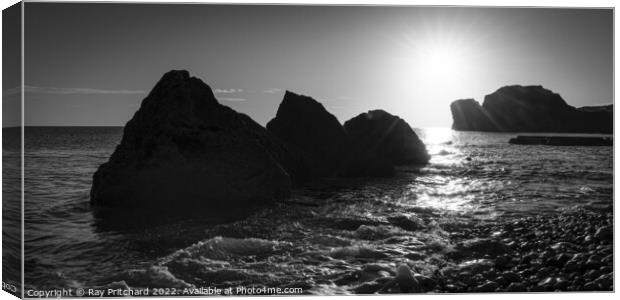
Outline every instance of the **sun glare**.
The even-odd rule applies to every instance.
[[[422,116],[416,115],[414,122],[418,124],[427,124],[431,126],[448,126],[452,120],[448,108],[450,102],[460,98],[476,96],[470,92],[478,87],[482,79],[480,71],[485,62],[478,59],[481,52],[477,47],[476,42],[469,39],[467,35],[458,35],[440,31],[435,34],[412,34],[403,39],[403,47],[399,49],[398,54],[400,64],[395,67],[397,71],[392,82],[397,84],[397,88],[404,95],[400,109],[404,111],[416,111],[423,110],[430,113]]]
[[[419,76],[425,84],[433,86],[452,86],[460,84],[460,79],[467,71],[469,62],[464,51],[457,43],[450,41],[443,41],[433,43],[421,48],[416,58],[417,72],[422,76]]]

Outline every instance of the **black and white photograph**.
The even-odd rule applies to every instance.
[[[537,293],[614,292],[614,6],[515,6],[301,3],[190,3],[25,1],[7,5],[2,14],[2,290],[21,298],[267,296],[335,295]]]

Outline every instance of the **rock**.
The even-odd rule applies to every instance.
[[[564,269],[565,272],[570,273],[577,271],[581,268],[581,264],[580,264],[573,260],[570,260],[565,264]]]
[[[419,274],[415,273],[417,274],[414,274],[414,278],[417,280],[424,291],[429,291],[434,289],[436,285],[436,281],[431,278],[430,277]]]
[[[413,273],[410,267],[404,264],[401,264],[396,271],[395,281],[398,285],[402,293],[418,293],[422,291],[419,282],[415,278]]]
[[[560,268],[566,265],[568,261],[572,258],[571,255],[565,253],[561,253],[550,259],[548,262],[549,265],[554,266]]]
[[[473,259],[475,260],[465,261],[458,265],[459,268],[463,270],[469,271],[472,273],[477,274],[486,272],[493,269],[494,267],[494,263],[492,260],[488,259]]]
[[[409,125],[403,120],[382,110],[374,110],[361,114],[345,122],[344,127],[351,139],[352,145],[349,155],[349,166],[347,174],[363,174],[373,175],[377,173],[389,173],[387,166],[413,164],[427,164],[430,158],[425,146]]]
[[[613,289],[613,274],[609,273],[610,274],[604,274],[599,277],[593,281],[593,283],[599,286],[604,290],[609,290]]]
[[[499,286],[499,284],[493,281],[487,281],[487,282],[478,286],[473,289],[473,292],[484,293],[490,292],[494,292]]]
[[[457,100],[451,103],[450,107],[453,118],[453,122],[452,129],[462,131],[497,131],[497,128],[487,116],[485,110],[478,102],[473,99],[463,99],[461,100]],[[470,161],[472,159],[468,157]]]
[[[511,271],[507,271],[502,274],[502,276],[509,282],[518,282],[522,281],[522,278],[516,273]]]
[[[161,212],[168,216],[175,214],[218,214],[226,210],[238,215],[241,211],[250,209],[255,206],[273,203],[290,196],[291,179],[287,170],[296,161],[291,151],[250,118],[218,103],[210,87],[198,78],[190,77],[188,71],[171,71],[165,74],[143,101],[140,108],[125,126],[122,139],[108,161],[100,166],[93,176],[93,183],[90,194],[91,204],[106,207],[119,207]]]
[[[537,285],[543,289],[545,291],[550,291],[554,290],[555,285],[558,283],[559,279],[560,278],[554,277],[547,277],[539,282]]]
[[[404,257],[408,258],[408,259],[416,261],[417,260],[422,260],[426,258],[426,255],[422,253],[413,251],[414,252],[410,252],[404,255]]]
[[[576,108],[569,105],[557,94],[540,86],[526,86],[514,85],[503,87],[485,97],[484,102],[481,107],[474,99],[457,100],[450,104],[454,122],[452,128],[456,130],[479,131],[525,132],[572,132],[595,133],[613,133],[613,109],[611,105],[605,106]]]
[[[510,267],[513,265],[512,262],[512,257],[508,255],[504,255],[497,257],[495,260],[495,265],[497,268],[501,268]]]
[[[501,242],[492,239],[482,238],[476,238],[468,240],[462,242],[457,245],[457,252],[465,256],[471,256],[484,254],[488,254],[496,256],[506,253],[509,249],[506,245]]]
[[[589,282],[585,284],[584,283],[583,290],[588,291],[596,291],[601,290],[601,288],[597,283],[593,282]]]
[[[602,275],[603,275],[603,272],[599,269],[593,269],[595,270],[590,270],[586,272],[583,276],[585,278],[589,280],[593,280],[597,278]]]
[[[372,281],[374,282],[367,282],[360,285],[354,288],[353,291],[356,294],[373,294],[379,291],[384,285],[383,283],[376,282]]]
[[[556,254],[551,250],[545,250],[547,251],[543,251],[539,256],[540,259],[544,260],[548,260]]]
[[[544,277],[549,276],[553,273],[553,268],[549,267],[546,267],[539,269],[536,275],[536,276],[540,278]]]
[[[601,267],[603,265],[601,262],[601,257],[600,257],[596,255],[592,255],[586,262],[585,264],[588,268],[592,268],[592,269]]]
[[[387,218],[388,222],[405,230],[412,231],[423,229],[425,225],[423,220],[414,215],[400,215],[396,216],[391,216]]]
[[[579,246],[572,243],[564,242],[558,242],[551,246],[551,249],[555,251],[562,252],[569,251],[580,250],[580,248]]]
[[[537,145],[560,146],[613,146],[613,139],[609,137],[578,137],[556,136],[538,136],[524,135],[520,135],[515,138],[510,139],[509,142],[511,144],[526,145]]]
[[[504,290],[507,292],[523,292],[527,291],[526,287],[521,283],[517,282],[513,282],[509,284],[509,286]]]
[[[568,287],[570,283],[566,280],[560,277],[558,277],[557,276],[556,281],[553,287],[553,290],[557,291],[558,290],[563,291],[567,290]]]
[[[613,238],[613,230],[612,226],[603,226],[598,229],[594,235],[594,238],[598,240],[604,240],[611,241]]]
[[[322,104],[309,97],[286,91],[275,117],[267,123],[267,130],[287,143],[300,150],[309,159],[309,174],[304,174],[309,178],[333,175],[336,171],[342,167],[342,159],[349,145],[349,137],[345,130],[336,117],[327,111]]]

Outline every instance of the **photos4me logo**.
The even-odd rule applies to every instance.
[[[15,285],[8,283],[4,283],[6,282],[2,281],[2,289],[5,290],[15,293],[17,292],[17,289]]]

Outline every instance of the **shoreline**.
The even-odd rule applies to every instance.
[[[417,281],[410,284],[418,284],[418,292],[443,293],[530,292],[605,291],[613,291],[613,209],[611,205],[601,209],[569,209],[554,215],[550,214],[533,217],[517,217],[486,224],[479,224],[472,227],[450,232],[450,238],[456,245],[455,249],[445,255],[447,266],[439,269],[429,276],[418,274],[413,266],[412,272]],[[358,291],[377,293],[370,288],[373,284],[367,284]],[[401,288],[395,287],[384,293],[402,293]]]

